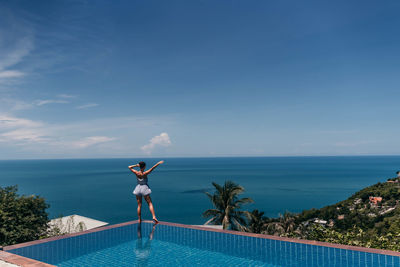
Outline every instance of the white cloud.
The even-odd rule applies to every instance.
[[[78,121],[70,123],[64,123],[60,120],[55,123],[48,123],[21,117],[0,111],[0,154],[0,158],[4,159],[11,158],[32,158],[77,157],[104,157],[111,156],[122,157],[131,156],[132,154],[139,155],[142,150],[139,141],[133,143],[131,139],[146,141],[146,132],[153,132],[159,130],[160,127],[164,128],[174,122],[174,119],[170,117],[119,117],[101,118],[85,121]],[[158,144],[167,145],[170,143],[163,133],[161,137],[153,138],[152,143],[149,147],[149,151]]]
[[[80,105],[82,106],[77,106],[76,109],[85,109],[98,106],[100,105],[96,103],[87,103],[89,104]]]
[[[57,96],[57,97],[62,98],[69,98],[67,99],[71,98],[75,98],[77,96],[73,95],[64,94],[60,94],[58,95]]]
[[[166,147],[171,145],[171,142],[168,134],[164,132],[157,136],[154,136],[150,141],[150,143],[145,145],[141,147],[142,151],[146,153],[147,154],[151,154],[154,149],[158,146],[162,146]]]
[[[25,72],[20,70],[16,70],[15,66],[23,61],[24,58],[29,55],[34,48],[34,35],[31,27],[25,23],[25,21],[16,18],[13,12],[9,10],[0,8],[0,23],[3,27],[0,27],[0,84],[5,84],[10,81],[14,81],[24,76]]]
[[[115,140],[115,138],[113,138],[105,136],[90,136],[92,137],[87,137],[83,139],[72,143],[73,146],[80,148],[84,148],[102,143],[109,142]]]
[[[0,141],[7,142],[15,142],[19,143],[24,142],[22,143],[29,142],[39,142],[47,140],[45,134],[41,128],[43,125],[43,123],[21,118],[19,118],[7,115],[0,115]]]
[[[29,102],[27,102],[20,100],[12,98],[3,97],[2,98],[0,94],[0,112],[7,113],[11,111],[18,111],[30,109],[50,104],[66,104],[70,103],[70,101],[63,99],[49,99],[37,100]]]
[[[0,141],[8,141],[27,142],[42,142],[47,140],[45,136],[40,130],[41,129],[17,129],[19,130],[15,130],[0,134]]]
[[[22,37],[18,36],[13,39],[15,40],[7,40],[12,43],[12,45],[6,46],[4,45],[0,47],[2,52],[0,55],[0,70],[5,70],[5,69],[17,64],[22,61],[22,59],[30,53],[33,49],[33,35],[29,33],[27,35]]]
[[[27,119],[19,118],[7,115],[4,115],[0,114],[0,130],[10,129],[15,128],[30,128],[39,127],[43,125],[41,122],[37,122]]]
[[[26,110],[31,108],[34,106],[30,103],[29,103],[22,101],[14,101],[13,106],[12,105],[11,110],[16,111],[22,110]]]
[[[10,111],[17,111],[29,109],[33,107],[32,103],[28,103],[24,101],[18,100],[12,98],[4,97],[0,94],[0,116],[3,112],[5,114],[9,114]]]
[[[116,138],[104,136],[94,136],[84,137],[77,140],[78,137],[70,137],[62,130],[68,128],[68,126],[47,125],[43,123],[21,118],[0,114],[0,142],[6,142],[16,145],[21,145],[29,143],[40,143],[55,147],[72,148],[85,148],[102,143],[113,141]]]
[[[0,71],[0,79],[9,78],[14,78],[21,77],[25,75],[23,72],[14,70],[7,70],[5,71]]]
[[[45,99],[47,100],[37,100],[35,101],[35,105],[40,106],[50,104],[66,104],[70,102],[65,100],[49,99]]]

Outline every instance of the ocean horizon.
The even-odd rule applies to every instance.
[[[286,212],[300,212],[305,209],[318,208],[344,200],[360,189],[395,176],[395,172],[400,169],[400,156],[294,156],[286,157],[205,157],[177,158],[152,158],[68,159],[0,160],[0,187],[18,185],[20,194],[29,195],[33,194],[43,196],[50,205],[48,211],[50,218],[76,214],[108,222],[112,224],[137,219],[135,197],[132,192],[136,185],[136,178],[126,166],[145,160],[149,168],[158,161],[164,159],[165,163],[157,168],[149,177],[149,184],[152,190],[152,197],[158,220],[190,224],[202,224],[208,219],[201,217],[202,211],[213,207],[204,192],[214,192],[212,181],[222,185],[227,180],[231,180],[243,186],[246,190],[242,197],[252,197],[254,204],[243,206],[246,210],[258,209],[265,212],[266,216],[275,217]],[[142,209],[143,219],[151,219],[147,204],[145,202]]]

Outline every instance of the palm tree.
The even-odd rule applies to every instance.
[[[242,205],[253,202],[252,198],[244,198],[238,199],[238,195],[244,192],[244,188],[241,186],[231,181],[226,181],[225,184],[221,186],[214,182],[212,183],[216,190],[213,195],[207,192],[205,193],[210,199],[215,209],[210,209],[206,210],[203,214],[204,217],[212,217],[206,224],[210,223],[213,224],[222,224],[223,229],[227,229],[238,230],[242,231],[246,230],[247,219],[249,220],[251,216],[250,212],[240,210]]]
[[[285,212],[283,215],[279,214],[279,221],[281,225],[284,230],[284,233],[289,233],[294,231],[295,229],[296,224],[295,221],[295,215],[289,212]]]
[[[289,212],[285,212],[284,215],[280,214],[279,213],[279,218],[275,219],[271,222],[267,223],[265,227],[265,231],[263,231],[264,234],[268,234],[272,235],[283,236],[294,232],[296,226],[295,219],[295,215]]]
[[[264,212],[260,212],[260,211],[256,209],[251,212],[251,218],[249,224],[249,231],[253,233],[261,233],[265,222],[266,218],[264,215]]]

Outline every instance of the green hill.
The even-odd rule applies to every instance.
[[[261,233],[337,243],[362,246],[400,251],[400,179],[396,178],[392,178],[386,182],[373,185],[359,191],[347,199],[338,203],[318,209],[306,210],[298,214],[287,213],[279,218],[273,219],[265,219],[262,228]]]

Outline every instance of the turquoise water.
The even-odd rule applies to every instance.
[[[328,247],[305,244],[217,232],[191,229],[160,224],[154,226],[149,223],[136,224],[136,223],[96,232],[42,243],[10,250],[5,246],[6,251],[62,267],[79,266],[105,266],[109,267],[132,266],[227,266],[314,267],[328,266],[341,267],[374,267],[378,266],[389,267],[400,266],[400,257]]]
[[[213,191],[211,181],[222,184],[228,178],[245,187],[246,195],[256,200],[248,209],[258,208],[270,216],[275,216],[286,211],[298,212],[304,209],[316,208],[335,203],[348,197],[353,193],[365,187],[394,176],[396,171],[400,169],[400,156],[383,156],[375,157],[296,157],[232,158],[169,158],[149,176],[149,182],[157,215],[160,220],[190,224],[200,224],[206,221],[200,214],[212,206],[203,191]],[[77,214],[90,217],[111,223],[116,223],[136,219],[136,201],[132,192],[136,183],[135,177],[126,166],[136,163],[141,159],[81,159],[79,160],[34,160],[0,161],[0,186],[19,184],[19,192],[27,195],[38,194],[44,197],[51,206],[49,210],[50,216]],[[144,218],[151,218],[145,203],[143,213]],[[149,166],[161,159],[145,159]]]
[[[277,266],[275,265],[268,265],[261,261],[254,260],[227,255],[219,252],[209,251],[168,242],[156,240],[150,240],[149,237],[117,245],[71,259],[57,264],[60,267],[85,266],[102,266],[106,267],[115,266],[191,266],[197,265],[210,266]],[[146,247],[141,246],[142,242],[146,244]]]

